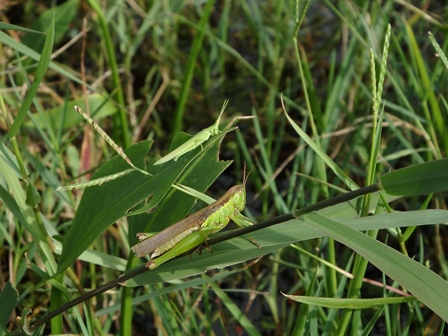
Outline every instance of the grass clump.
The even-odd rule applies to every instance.
[[[432,4],[425,8],[399,2],[344,1],[339,3],[302,1],[106,2],[70,0],[61,4],[34,6],[32,0],[8,5],[0,36],[2,44],[0,178],[2,289],[0,296],[1,333],[15,330],[14,320],[29,329],[29,323],[38,323],[34,333],[123,334],[161,332],[168,334],[352,334],[426,334],[430,329],[442,335],[445,326],[448,268],[443,251],[446,238],[447,124],[446,82],[448,78],[444,21],[433,13],[446,13],[446,5]],[[242,181],[244,164],[253,171],[247,184],[247,205],[244,213],[254,225],[251,237],[262,247],[261,251],[236,230],[212,236],[209,243],[213,252],[182,256],[146,273],[131,251],[137,231],[161,231],[211,202],[226,190]],[[155,162],[212,124],[221,131],[191,140],[189,150],[160,165]],[[87,292],[97,294],[89,303],[69,309],[64,305]],[[64,311],[43,326],[42,316],[58,309]],[[86,113],[94,127],[72,108],[76,106]],[[220,111],[225,99],[230,101],[222,117]],[[57,189],[75,184],[83,188]],[[109,291],[99,295],[110,281]]]

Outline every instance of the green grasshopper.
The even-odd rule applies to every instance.
[[[148,234],[138,233],[137,238],[142,241],[131,248],[137,257],[142,257],[147,254],[151,254],[151,260],[145,264],[147,268],[153,269],[185,252],[186,252],[204,243],[208,237],[224,228],[234,216],[238,214],[244,209],[246,201],[246,193],[245,186],[247,179],[246,175],[242,185],[236,185],[231,188],[222,196],[217,200],[204,208],[156,234],[148,238]]]
[[[230,100],[225,100],[218,118],[214,124],[202,130],[195,135],[184,143],[171,152],[154,163],[154,165],[158,165],[162,164],[171,160],[177,161],[178,158],[196,148],[201,145],[211,137],[219,133],[219,125],[221,117],[229,101]]]

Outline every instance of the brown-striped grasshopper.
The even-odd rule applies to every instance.
[[[245,184],[247,180],[247,175],[242,184],[232,187],[222,196],[217,200],[204,208],[156,234],[150,237],[146,234],[142,233],[137,234],[137,238],[142,241],[131,248],[137,257],[142,257],[147,254],[151,254],[151,260],[145,264],[150,269],[154,269],[167,261],[204,243],[209,236],[221,230],[237,215],[244,209],[246,201],[246,195]]]

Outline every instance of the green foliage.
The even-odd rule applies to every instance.
[[[15,137],[19,130],[22,124],[35,96],[47,69],[49,64],[54,41],[54,28],[55,30],[54,20],[52,20],[49,26],[47,35],[44,46],[42,50],[40,59],[37,65],[37,67],[34,80],[30,88],[13,123],[9,132],[9,137],[11,138]]]
[[[151,178],[138,172],[134,172],[116,180],[89,188],[85,191],[75,217],[68,230],[63,244],[64,245],[59,263],[58,273],[62,272],[75,261],[78,256],[85,250],[111,225],[120,218],[126,215],[129,210],[140,202],[154,193],[153,186]],[[117,156],[102,167],[92,177],[93,179],[104,176],[111,175],[125,169],[127,165],[121,157]],[[138,165],[141,165],[144,157],[149,149],[151,142],[142,142],[130,148],[125,153],[132,159],[139,160]],[[156,194],[161,198],[170,186],[175,177],[170,181],[166,181],[165,187],[158,189]],[[153,198],[149,201],[155,205],[159,202],[159,198]]]
[[[0,294],[0,302],[2,302],[0,309],[0,333],[2,334],[6,331],[6,327],[8,322],[8,319],[11,315],[16,307],[18,302],[18,293],[12,286],[10,282],[7,282]]]
[[[448,136],[446,131],[448,103],[444,89],[448,86],[446,29],[431,13],[446,13],[448,6],[431,2],[427,7],[389,2],[216,1],[132,2],[90,0],[82,3],[74,0],[52,8],[26,0],[4,9],[13,24],[0,23],[3,67],[0,100],[0,222],[1,257],[6,269],[0,296],[0,331],[17,329],[10,315],[20,313],[25,330],[30,307],[35,320],[80,296],[122,276],[119,288],[96,296],[96,300],[58,316],[35,334],[114,334],[118,324],[122,335],[153,332],[172,334],[313,334],[405,334],[444,333],[446,314],[448,264],[444,255],[448,217],[446,201]],[[250,234],[263,249],[257,249],[244,235],[211,245],[211,250],[182,256],[132,278],[143,265],[130,251],[138,231],[160,231],[205,206],[196,199],[209,201],[243,180],[243,162],[253,171],[247,184],[248,202],[244,213],[254,224],[277,223]],[[215,133],[221,117],[220,108],[224,99],[230,99],[223,121],[232,124]],[[161,165],[153,165],[158,159],[186,142],[185,148]],[[92,128],[72,107],[78,105],[99,127]],[[377,191],[367,195],[362,186],[375,185]],[[216,241],[237,230],[212,235]],[[143,319],[157,332],[137,323]],[[326,207],[306,211],[323,201]]]
[[[44,12],[32,23],[31,27],[34,32],[27,32],[23,37],[21,41],[24,44],[37,52],[41,51],[46,39],[43,35],[36,33],[42,31],[46,31],[53,19],[55,28],[54,37],[55,42],[58,42],[67,35],[71,23],[74,19],[77,11],[78,1],[76,0],[69,0],[62,4]]]
[[[405,195],[409,196],[414,195],[423,195],[435,192],[445,192],[448,188],[448,159],[443,159],[430,162],[423,164],[412,166],[389,173],[381,177],[381,184],[385,191],[390,195]]]

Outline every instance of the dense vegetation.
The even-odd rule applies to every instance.
[[[241,183],[248,171],[246,216],[255,224],[271,220],[280,223],[224,242],[210,241],[211,249],[183,256],[112,287],[109,291],[64,312],[33,332],[37,333],[230,335],[353,334],[442,334],[448,317],[448,266],[445,256],[448,242],[447,181],[448,119],[447,6],[442,1],[413,4],[402,1],[240,1],[123,1],[42,1],[27,0],[4,4],[1,27],[0,162],[1,273],[0,332],[13,331],[19,315],[25,327],[79,296],[132,271],[145,269],[129,249],[137,243],[136,232],[160,231],[196,211],[215,199],[232,186]],[[190,137],[215,123],[226,98],[228,103],[219,124],[220,132],[204,137],[180,157],[157,166],[153,164]],[[94,185],[74,190],[56,190],[61,187],[109,176]],[[75,104],[93,118],[110,139],[73,109]],[[122,147],[131,163],[123,161]],[[251,236],[263,249],[250,243]],[[360,188],[356,198],[349,198]]]

